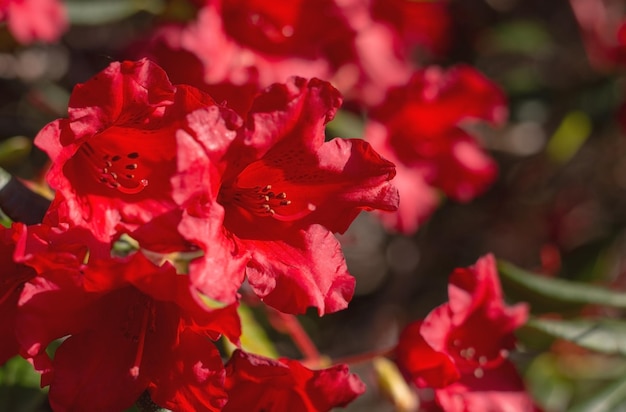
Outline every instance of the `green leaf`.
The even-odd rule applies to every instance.
[[[626,375],[619,380],[613,382],[603,389],[597,392],[590,398],[584,402],[578,404],[568,410],[571,412],[602,412],[611,411],[624,404],[626,400]]]
[[[569,304],[594,304],[619,308],[626,308],[626,293],[614,291],[601,287],[558,278],[553,278],[537,275],[519,268],[512,264],[504,261],[498,261],[498,267],[504,287],[513,287],[517,292],[531,297],[542,299],[546,302],[558,305],[558,303]]]
[[[585,319],[565,320],[545,319],[531,318],[523,328],[538,331],[553,338],[564,339],[590,350],[602,353],[614,355],[626,355],[626,322],[610,319]]]
[[[81,25],[96,25],[116,22],[127,18],[135,14],[140,11],[146,11],[155,14],[160,14],[164,9],[165,5],[163,0],[64,0],[66,5],[71,23]]]
[[[565,163],[571,159],[577,152],[590,135],[592,130],[592,126],[591,121],[586,113],[579,111],[575,111],[567,114],[564,118],[559,126],[552,136],[546,148],[547,155],[554,161],[561,164]]]
[[[517,20],[498,25],[487,31],[480,40],[479,48],[487,52],[498,53],[516,53],[534,56],[549,52],[554,45],[551,35],[545,26],[536,22],[528,20]]]
[[[345,110],[339,110],[332,121],[327,126],[327,137],[330,138],[336,137],[347,138],[362,138],[364,133],[364,120],[360,116]]]
[[[257,322],[251,309],[241,303],[237,310],[242,324],[242,334],[240,338],[242,349],[248,352],[275,359],[279,357],[278,353],[274,345],[265,332],[262,326]],[[235,350],[235,345],[225,340],[228,352],[231,353]]]
[[[5,363],[0,369],[0,410],[4,411],[27,412],[39,410],[46,397],[45,391],[40,388],[40,376],[27,361],[20,357],[14,357]]]
[[[14,136],[0,142],[0,167],[7,167],[14,166],[24,161],[31,151],[32,147],[32,144],[30,139],[24,136]]]

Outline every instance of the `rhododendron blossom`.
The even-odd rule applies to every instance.
[[[299,313],[314,305],[321,314],[345,308],[354,291],[354,280],[348,273],[340,247],[332,232],[343,232],[361,210],[396,210],[398,200],[396,190],[389,181],[395,174],[394,165],[380,157],[365,141],[336,139],[325,143],[324,128],[342,102],[339,93],[326,82],[297,78],[284,85],[276,85],[255,99],[246,124],[230,110],[216,105],[208,95],[190,86],[172,85],[158,65],[145,61],[116,63],[75,90],[70,101],[70,118],[51,122],[35,139],[54,161],[47,180],[58,191],[53,208],[60,221],[90,230],[105,244],[123,233],[130,233],[143,248],[164,252],[201,248],[205,255],[190,264],[190,281],[208,297],[228,303],[235,301],[245,273],[253,290],[269,304],[283,311]]]
[[[122,410],[131,406],[146,389],[157,404],[175,410],[202,410],[219,411],[227,399],[223,386],[225,371],[218,351],[208,339],[216,339],[223,333],[236,343],[240,333],[239,320],[234,306],[213,310],[199,305],[187,279],[177,274],[171,265],[156,266],[138,252],[126,258],[104,259],[90,259],[88,264],[80,263],[80,255],[72,262],[62,243],[34,246],[38,253],[25,252],[18,258],[38,269],[38,276],[26,285],[20,299],[16,323],[18,340],[25,355],[34,358],[33,362],[42,372],[42,385],[50,385],[49,399],[54,410],[91,410],[95,405],[102,410]],[[68,335],[51,361],[47,359],[46,348],[52,340]]]
[[[6,21],[9,29],[18,42],[26,44],[36,41],[51,42],[57,41],[61,35],[68,27],[68,20],[65,8],[63,4],[60,0],[0,0],[0,21]]]
[[[402,333],[396,351],[398,364],[418,387],[434,387],[436,403],[445,411],[461,412],[481,410],[504,411],[508,410],[533,411],[533,402],[526,392],[522,381],[514,366],[508,359],[508,352],[514,348],[515,340],[514,331],[526,322],[528,309],[524,303],[509,307],[504,303],[493,256],[488,255],[480,259],[473,267],[456,269],[450,277],[448,291],[450,301],[434,309],[424,320],[410,324]]]
[[[210,161],[205,157],[181,168],[181,158],[188,158],[187,153],[202,154],[202,146],[180,130],[194,126],[193,121],[211,126],[212,145],[225,145],[236,136],[231,121],[240,121],[227,110],[216,105],[208,95],[188,86],[173,86],[161,68],[146,60],[136,62],[113,63],[101,73],[83,84],[76,86],[69,103],[69,118],[55,121],[47,125],[36,137],[35,143],[49,154],[53,164],[47,176],[48,183],[61,195],[57,197],[55,206],[61,210],[60,219],[74,225],[86,227],[102,241],[109,242],[121,232],[134,230],[143,225],[158,225],[152,233],[159,232],[160,238],[172,237],[171,242],[176,243],[176,213],[186,201],[204,189],[202,179]],[[192,118],[187,115],[198,110]],[[143,240],[151,241],[149,235]]]
[[[341,102],[338,92],[326,82],[296,78],[284,85],[275,85],[256,98],[240,140],[236,140],[225,155],[221,178],[212,180],[221,183],[218,192],[207,198],[205,206],[192,212],[180,225],[181,234],[202,246],[205,256],[191,263],[190,274],[193,282],[206,294],[216,299],[229,301],[242,282],[241,274],[224,272],[234,257],[245,255],[247,279],[254,291],[268,304],[284,312],[302,313],[310,306],[317,307],[320,314],[344,309],[353,294],[354,280],[348,273],[339,243],[331,232],[344,232],[361,210],[395,210],[398,200],[396,191],[389,181],[395,174],[394,165],[383,159],[364,141],[355,139],[335,139],[325,143],[324,126],[334,115]],[[230,255],[220,252],[221,248],[232,251]]]
[[[504,96],[498,87],[470,66],[458,66],[445,71],[437,66],[417,71],[406,87],[392,89],[383,104],[372,111],[365,133],[367,139],[380,154],[397,164],[398,176],[395,182],[399,190],[402,201],[398,214],[383,214],[384,221],[388,226],[404,233],[413,233],[438,205],[438,189],[454,200],[467,202],[486,189],[496,176],[497,166],[482,150],[471,136],[461,128],[464,121],[484,120],[496,125],[503,123],[507,113]]]
[[[350,373],[345,365],[337,365],[331,368],[314,371],[308,369],[297,361],[286,359],[274,360],[236,350],[227,365],[226,387],[229,399],[223,411],[228,412],[251,411],[249,412],[277,411],[327,412],[334,407],[345,406],[365,391],[365,386],[356,375]]]

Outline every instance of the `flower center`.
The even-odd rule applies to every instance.
[[[472,372],[476,378],[480,378],[483,376],[486,369],[491,369],[499,366],[508,357],[509,353],[507,349],[501,349],[496,352],[495,355],[490,356],[486,353],[480,353],[477,349],[472,346],[465,345],[460,339],[455,339],[452,343],[453,349],[452,347],[451,353],[455,358],[458,364],[464,369],[472,371]]]
[[[85,156],[92,168],[92,172],[96,174],[98,182],[110,188],[115,189],[126,194],[135,194],[143,191],[148,184],[148,180],[145,177],[145,172],[140,169],[138,161],[140,156],[138,152],[130,152],[124,155],[98,152],[89,143],[85,143],[80,146],[81,151]]]
[[[233,204],[248,211],[254,216],[269,217],[283,221],[293,221],[301,218],[309,214],[315,210],[315,206],[309,203],[303,208],[293,207],[292,202],[285,191],[277,192],[272,190],[272,185],[268,184],[264,186],[256,186],[251,188],[229,187],[223,187],[220,193],[220,200]]]

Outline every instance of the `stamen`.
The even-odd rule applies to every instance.
[[[97,175],[97,181],[112,189],[117,190],[125,194],[137,194],[144,190],[148,184],[148,180],[142,177],[146,175],[140,171],[138,163],[114,164],[121,160],[122,156],[118,154],[103,153],[95,148],[89,143],[83,143],[80,148],[88,163],[93,166],[93,170]],[[138,159],[140,156],[138,152],[132,152],[125,155],[130,159]],[[134,173],[128,173],[129,170],[138,171]]]
[[[141,325],[141,329],[138,338],[138,346],[133,365],[130,369],[130,373],[133,378],[137,379],[139,375],[140,367],[144,349],[146,335],[148,324],[150,312],[150,307],[144,309],[144,311]]]
[[[287,193],[283,191],[279,192],[272,191],[272,185],[268,184],[264,186],[257,186],[250,188],[222,188],[220,195],[222,201],[234,203],[255,215],[263,217],[271,217],[280,221],[292,221],[300,219],[308,215],[316,209],[315,205],[308,203],[302,208],[293,209],[293,202],[287,198]],[[285,208],[292,205],[291,210]],[[288,211],[293,213],[285,213]]]

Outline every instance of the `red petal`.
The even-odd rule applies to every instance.
[[[421,387],[444,387],[459,379],[461,375],[454,362],[447,354],[439,349],[435,349],[428,344],[421,332],[423,322],[414,322],[405,328],[400,337],[396,351],[397,361],[402,370],[406,372],[414,383]]]
[[[133,378],[129,372],[129,365],[133,364],[135,352],[134,347],[130,340],[124,339],[119,334],[107,333],[112,331],[104,330],[100,332],[85,332],[71,337],[64,341],[55,353],[54,366],[54,375],[50,388],[49,399],[53,410],[69,410],[82,411],[93,410],[95,404],[100,410],[122,410],[131,407],[148,385],[148,377],[142,374],[137,378]]]
[[[237,291],[243,282],[245,273],[245,267],[249,258],[249,251],[240,248],[232,237],[228,234],[223,226],[224,209],[219,205],[210,203],[204,207],[200,207],[185,214],[178,227],[181,234],[191,242],[196,244],[204,250],[204,255],[190,262],[189,274],[192,284],[210,298],[226,303],[233,303],[237,298]]]
[[[170,356],[173,363],[157,362],[160,370],[153,380],[149,388],[152,400],[162,407],[179,411],[221,411],[227,399],[223,385],[225,373],[220,354],[216,347],[205,338],[186,329],[179,335],[180,341]]]
[[[328,83],[317,79],[308,80],[296,77],[283,84],[275,84],[256,98],[250,111],[248,122],[250,131],[246,142],[257,150],[256,158],[262,157],[269,149],[274,147],[281,142],[285,143],[280,149],[287,152],[302,151],[312,153],[324,142],[324,127],[334,116],[342,101],[339,92]]]
[[[226,386],[228,390],[229,400],[224,409],[225,412],[250,411],[285,411],[324,412],[336,407],[346,406],[366,389],[355,374],[350,374],[345,364],[318,371],[311,371],[296,361],[285,359],[278,361],[236,350],[227,365],[227,375]]]
[[[257,295],[267,304],[283,312],[296,314],[305,312],[308,307],[312,306],[317,308],[320,315],[344,309],[353,295],[355,282],[354,278],[348,274],[339,242],[328,230],[318,225],[312,225],[307,230],[284,234],[286,239],[271,241],[239,240],[241,245],[251,250],[252,257],[247,270],[248,281]]]
[[[464,375],[460,381],[454,383],[449,386],[435,391],[436,402],[446,411],[455,412],[490,411],[516,411],[533,412],[537,410],[531,397],[525,388],[522,380],[514,365],[510,362],[505,362],[496,369],[485,370],[483,377],[477,378],[472,375]]]

